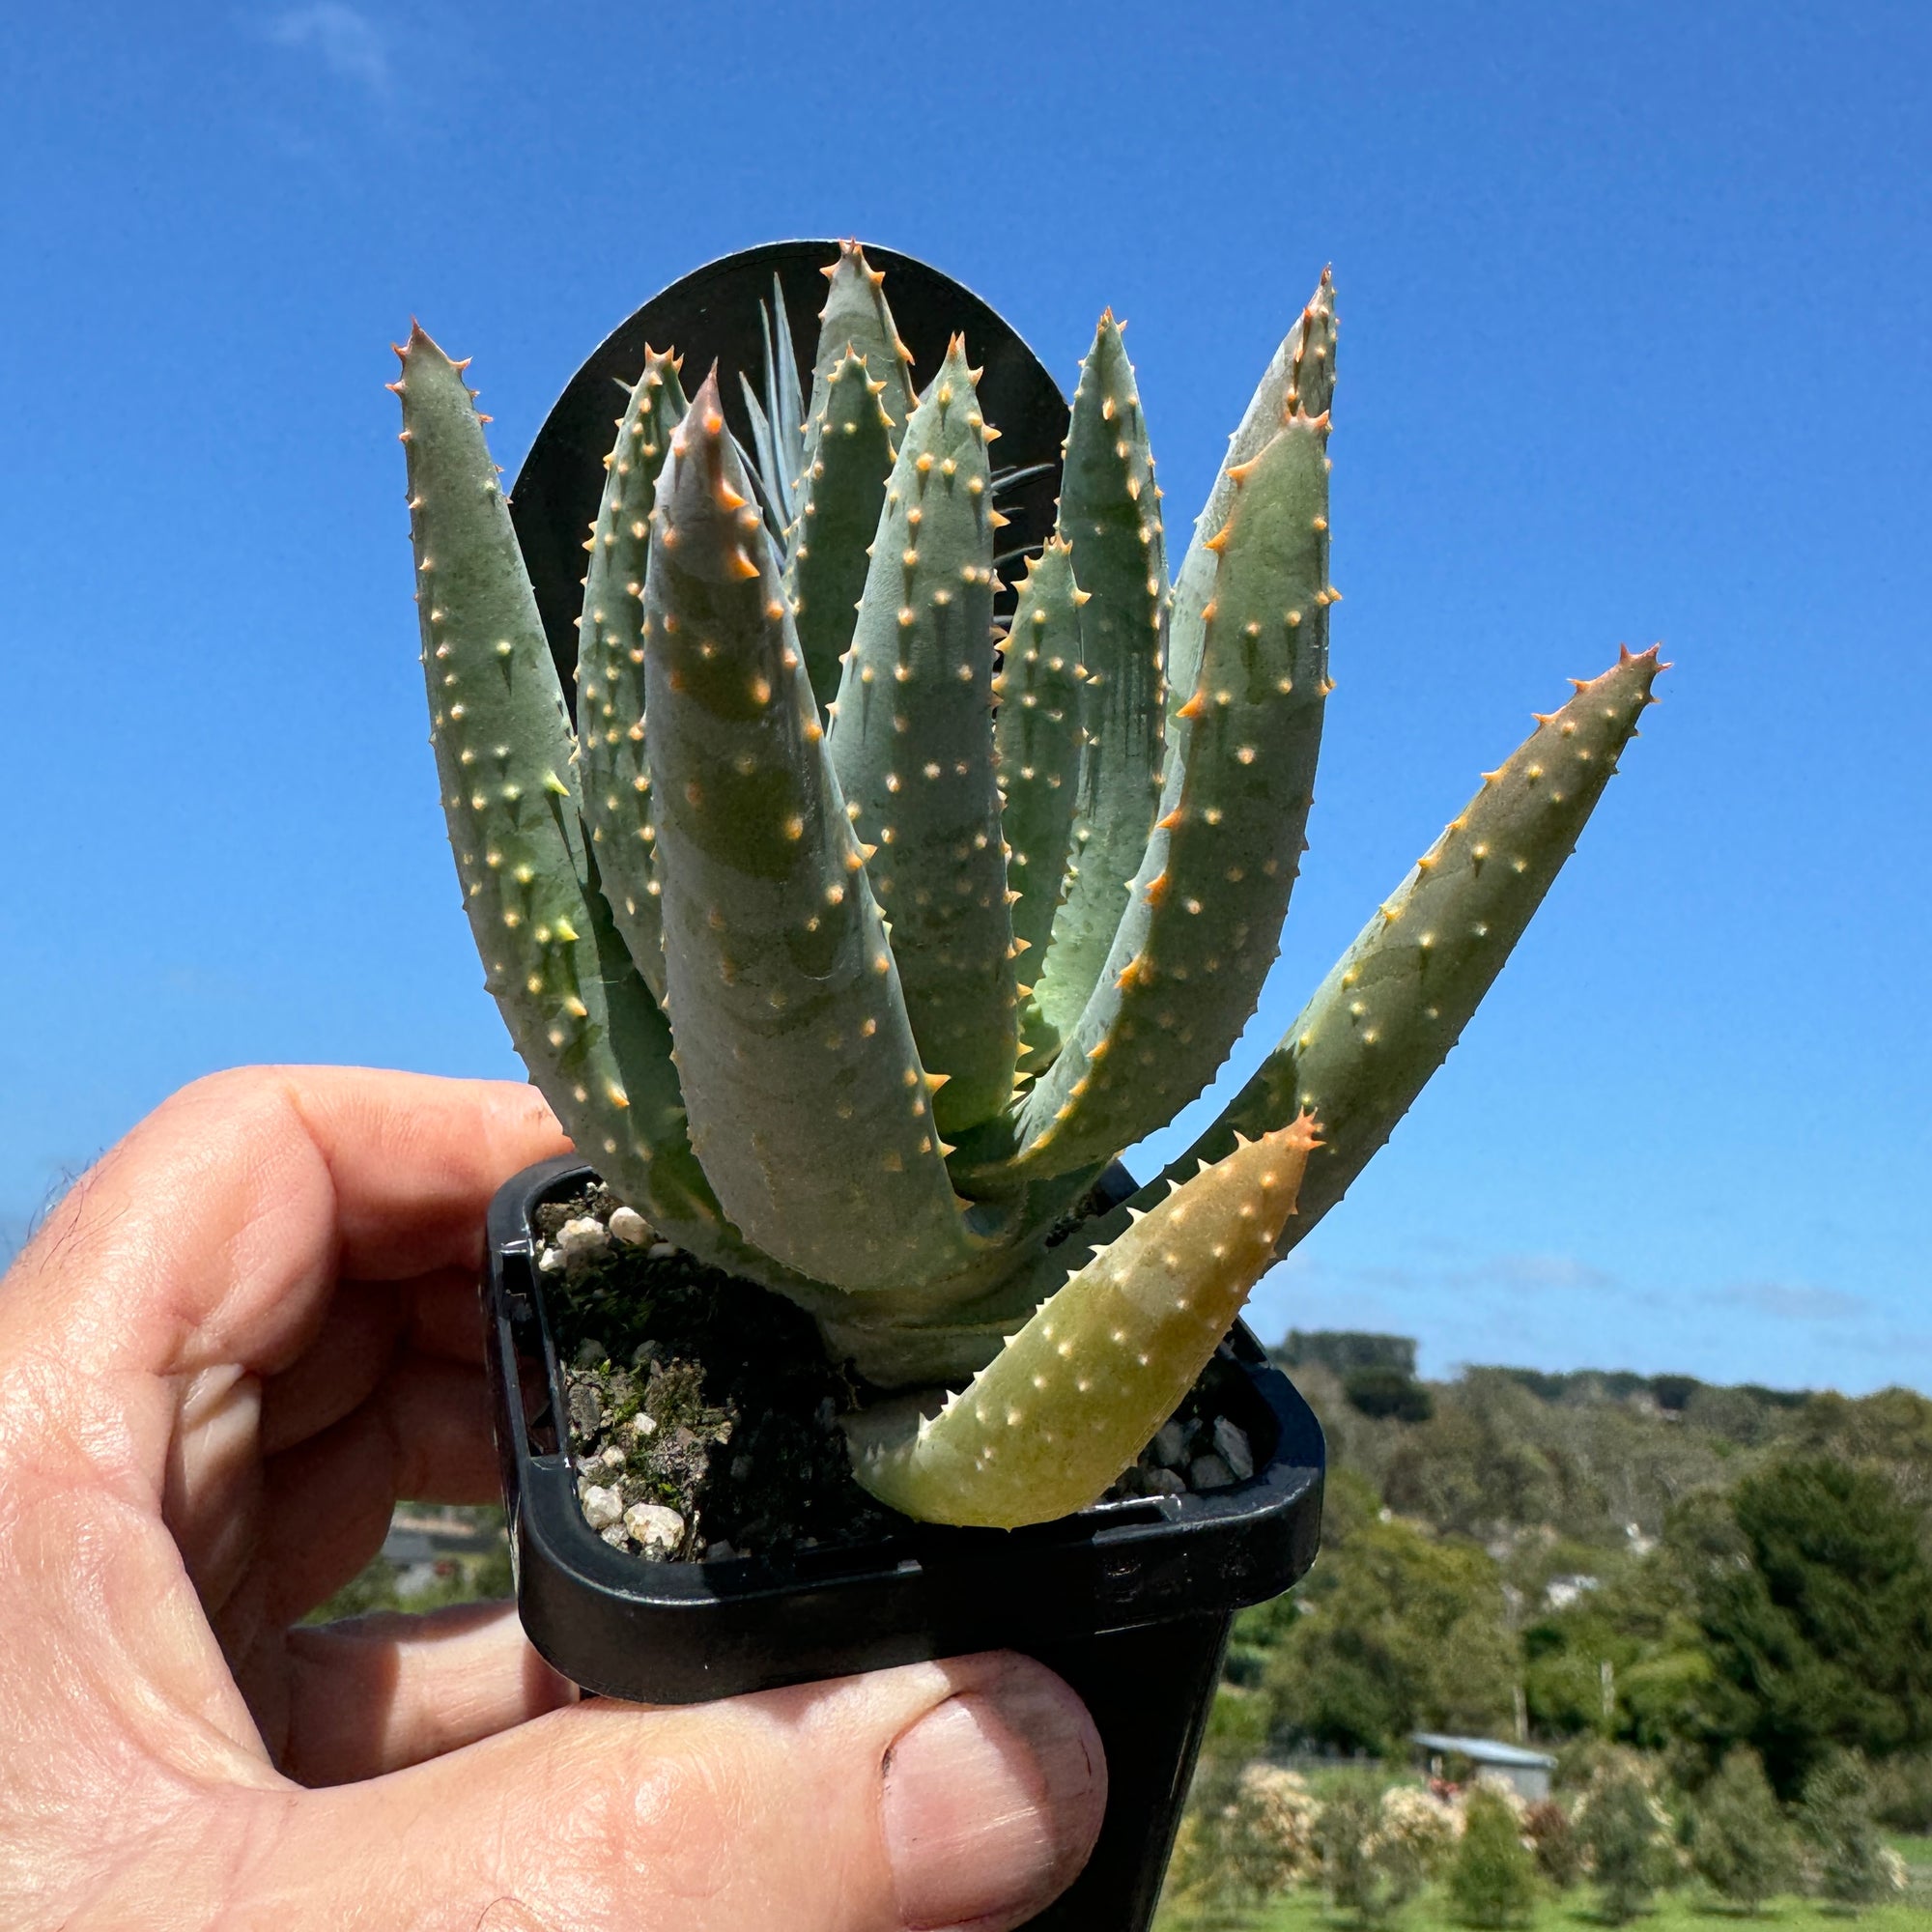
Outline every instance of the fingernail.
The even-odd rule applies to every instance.
[[[918,1932],[1017,1922],[1057,1896],[1082,1865],[1098,1830],[1105,1802],[1105,1768],[1097,1735],[1084,1708],[1063,1682],[1040,1666],[1017,1660],[1001,1679],[956,1695],[924,1716],[891,1747],[885,1761],[883,1821],[901,1921]]]

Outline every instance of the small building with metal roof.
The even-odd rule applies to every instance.
[[[1495,1740],[1419,1732],[1411,1734],[1410,1742],[1428,1757],[1431,1774],[1436,1777],[1451,1776],[1456,1782],[1490,1781],[1509,1784],[1524,1802],[1533,1803],[1548,1798],[1555,1757],[1521,1747]]]

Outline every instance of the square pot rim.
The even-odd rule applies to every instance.
[[[1318,1543],[1326,1450],[1313,1411],[1239,1323],[1208,1370],[1258,1447],[1254,1476],[1223,1492],[1114,1502],[1016,1531],[907,1522],[878,1540],[694,1563],[654,1562],[609,1546],[582,1520],[569,1447],[562,1369],[535,1260],[534,1208],[598,1179],[594,1164],[569,1153],[513,1175],[492,1199],[483,1291],[487,1358],[519,1606],[534,1647],[585,1689],[655,1702],[685,1702],[1012,1643],[1051,1643],[1199,1616],[1220,1616],[1281,1593],[1308,1570]]]

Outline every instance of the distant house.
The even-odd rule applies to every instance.
[[[392,1524],[383,1546],[382,1554],[396,1570],[393,1585],[396,1596],[405,1599],[421,1594],[434,1585],[438,1578],[437,1552],[430,1537],[420,1530]]]
[[[1600,1588],[1601,1580],[1597,1576],[1585,1574],[1574,1574],[1552,1577],[1546,1585],[1544,1595],[1545,1604],[1550,1610],[1560,1610],[1571,1606],[1583,1596]]]
[[[1550,1776],[1557,1760],[1552,1756],[1500,1741],[1418,1732],[1409,1739],[1426,1757],[1431,1775],[1457,1782],[1491,1781],[1508,1784],[1528,1804],[1549,1797]]]

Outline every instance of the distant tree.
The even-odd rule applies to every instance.
[[[1550,1797],[1529,1804],[1523,1818],[1523,1832],[1530,1841],[1538,1871],[1557,1891],[1568,1890],[1577,1883],[1583,1872],[1583,1850],[1572,1821],[1561,1803]]]
[[[1527,1624],[1522,1634],[1525,1697],[1532,1721],[1544,1736],[1573,1737],[1593,1732],[1651,1750],[1663,1749],[1703,1735],[1702,1692],[1713,1670],[1696,1619],[1695,1583],[1715,1521],[1726,1551],[1735,1551],[1738,1537],[1721,1495],[1708,1492],[1672,1513],[1672,1538],[1644,1557],[1612,1560],[1599,1588]]]
[[[1742,1392],[1769,1407],[1786,1411],[1804,1408],[1816,1399],[1814,1392],[1806,1389],[1776,1389],[1754,1383],[1746,1383],[1738,1385]]]
[[[1713,1671],[1700,1698],[1710,1737],[1751,1745],[1778,1792],[1793,1797],[1835,1747],[1880,1755],[1932,1741],[1932,1570],[1920,1542],[1922,1519],[1880,1473],[1808,1458],[1777,1463],[1741,1482],[1730,1500],[1737,1545],[1705,1564],[1697,1579],[1697,1619]]]
[[[1680,1413],[1686,1410],[1692,1398],[1704,1385],[1693,1376],[1665,1374],[1651,1378],[1650,1391],[1659,1407],[1665,1412]]]
[[[1360,1912],[1363,1900],[1374,1892],[1371,1845],[1379,1825],[1379,1800],[1370,1780],[1355,1776],[1330,1790],[1322,1804],[1316,1833],[1324,1888],[1333,1906],[1342,1911]]]
[[[1454,1854],[1462,1821],[1450,1802],[1414,1783],[1393,1784],[1381,1793],[1379,1833],[1382,1840],[1398,1842],[1413,1859],[1419,1870],[1427,1876],[1436,1876]]]
[[[1260,1762],[1237,1768],[1217,1760],[1197,1776],[1169,1868],[1166,1895],[1200,1918],[1232,1924],[1246,1923],[1246,1915],[1296,1883],[1312,1878],[1320,1869],[1316,1833],[1321,1810],[1298,1776]]]
[[[1421,1382],[1388,1366],[1372,1366],[1353,1370],[1344,1379],[1344,1392],[1349,1403],[1362,1414],[1377,1418],[1390,1418],[1408,1423],[1426,1422],[1434,1413],[1434,1401],[1428,1389]]]
[[[1406,1834],[1386,1829],[1381,1796],[1371,1779],[1353,1776],[1338,1786],[1323,1803],[1315,1834],[1321,1857],[1322,1880],[1332,1904],[1369,1927],[1384,1925],[1420,1890],[1427,1875],[1425,1851]]]
[[[1438,1404],[1432,1419],[1405,1433],[1384,1472],[1383,1489],[1392,1506],[1448,1532],[1486,1539],[1506,1525],[1550,1522],[1565,1515],[1566,1473],[1537,1438],[1546,1416],[1543,1404],[1505,1377],[1488,1374],[1465,1376],[1453,1397]]]
[[[1252,1690],[1226,1681],[1216,1687],[1199,1754],[1199,1764],[1205,1769],[1208,1764],[1225,1763],[1238,1770],[1262,1755],[1266,1744],[1269,1710],[1265,1697]]]
[[[1480,1785],[1468,1797],[1463,1834],[1448,1872],[1447,1889],[1455,1915],[1464,1924],[1481,1928],[1498,1928],[1526,1924],[1534,1911],[1537,1888],[1536,1858],[1523,1842],[1522,1826],[1513,1806],[1497,1793]]]
[[[1283,1634],[1264,1671],[1277,1736],[1381,1755],[1403,1749],[1408,1732],[1420,1727],[1485,1733],[1511,1721],[1517,1660],[1494,1563],[1481,1548],[1433,1537],[1398,1519],[1362,1524],[1329,1549],[1300,1591],[1301,1613]]]
[[[1905,1752],[1873,1766],[1876,1811],[1880,1822],[1891,1831],[1918,1836],[1932,1836],[1932,1753]]]
[[[1692,1813],[1691,1850],[1696,1872],[1722,1897],[1755,1915],[1770,1898],[1797,1888],[1800,1867],[1793,1833],[1755,1754],[1745,1747],[1729,1752],[1718,1774],[1698,1795]]]
[[[1802,1827],[1815,1849],[1820,1892],[1834,1903],[1853,1908],[1882,1900],[1897,1888],[1897,1866],[1883,1840],[1876,1822],[1870,1775],[1862,1761],[1849,1752],[1838,1752],[1822,1761],[1806,1778],[1799,1814]]]
[[[1691,1429],[1708,1433],[1735,1446],[1753,1446],[1770,1438],[1784,1422],[1787,1411],[1747,1388],[1700,1385],[1690,1396],[1684,1409],[1685,1422]]]
[[[1794,1453],[1865,1465],[1886,1476],[1908,1508],[1932,1506],[1932,1399],[1895,1386],[1860,1399],[1829,1393],[1809,1397],[1788,1430]]]
[[[1235,1620],[1225,1672],[1227,1680],[1242,1688],[1263,1687],[1270,1659],[1300,1623],[1305,1606],[1316,1603],[1328,1587],[1328,1576],[1342,1560],[1341,1554],[1355,1532],[1378,1522],[1383,1503],[1372,1485],[1352,1468],[1331,1466],[1324,1487],[1321,1558],[1315,1575],[1298,1589],[1239,1611]]]
[[[1670,1822],[1639,1765],[1624,1755],[1605,1763],[1579,1804],[1576,1821],[1597,1888],[1599,1916],[1610,1924],[1626,1924],[1650,1908],[1656,1893],[1672,1874]]]
[[[1624,1548],[1630,1524],[1652,1537],[1661,1529],[1670,1502],[1695,1488],[1722,1480],[1728,1444],[1712,1434],[1662,1420],[1645,1383],[1630,1378],[1641,1406],[1596,1387],[1605,1378],[1579,1378],[1559,1402],[1541,1400],[1519,1375],[1497,1370],[1470,1370],[1458,1382],[1435,1390],[1435,1413],[1432,1421],[1403,1431],[1389,1445],[1378,1477],[1392,1506],[1444,1529],[1487,1541],[1515,1529],[1546,1526],[1599,1547]]]
[[[1688,1748],[1698,1765],[1707,1763],[1718,1746],[1707,1743],[1706,1704],[1714,1675],[1712,1662],[1690,1624],[1673,1625],[1661,1642],[1649,1647],[1615,1677],[1612,1735],[1643,1751],[1682,1754]]]
[[[1316,1362],[1344,1378],[1362,1368],[1391,1369],[1406,1380],[1415,1378],[1417,1343],[1410,1338],[1373,1332],[1292,1329],[1275,1352],[1291,1370]]]

